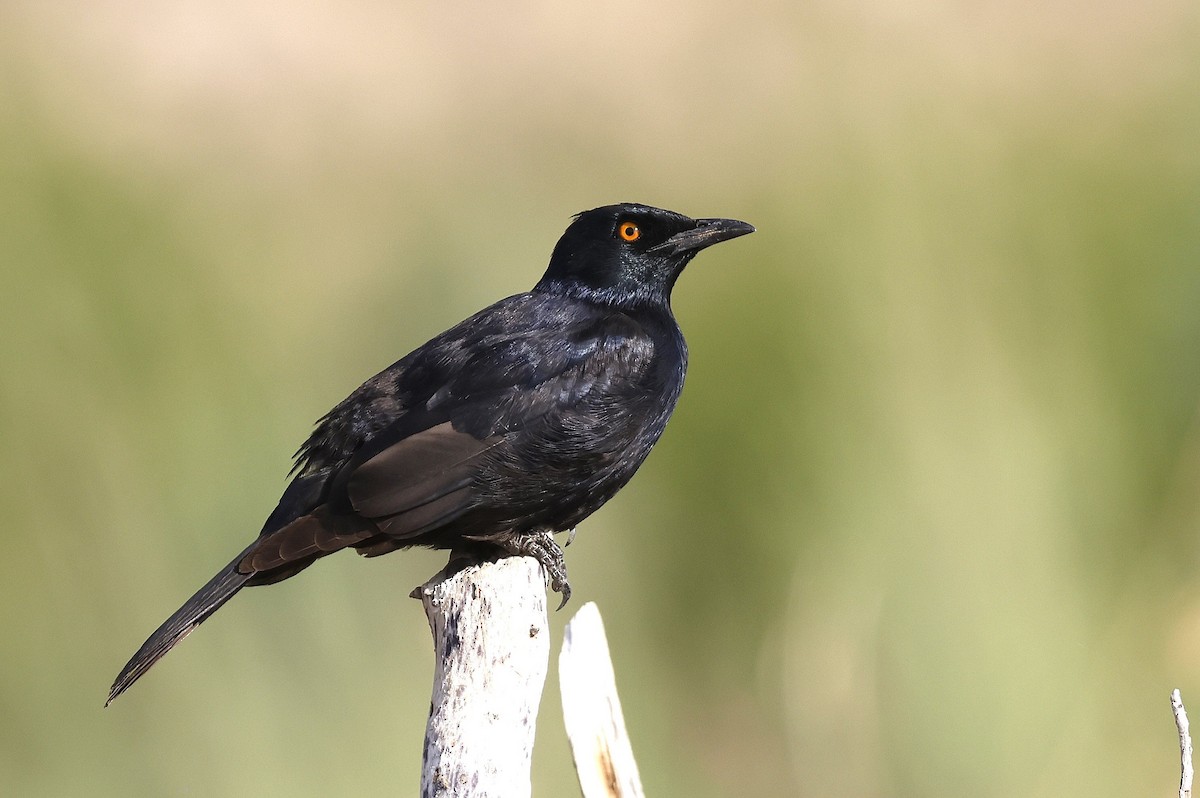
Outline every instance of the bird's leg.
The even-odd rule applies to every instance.
[[[571,595],[571,589],[568,581],[563,552],[554,540],[551,533],[545,529],[526,533],[506,536],[495,541],[504,551],[512,555],[534,557],[542,566],[549,579],[550,589],[563,595],[558,610],[565,606]]]

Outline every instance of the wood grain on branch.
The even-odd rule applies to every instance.
[[[583,606],[566,627],[563,648],[558,662],[564,719],[582,792],[585,798],[641,798],[643,794],[638,771],[626,729],[615,682],[615,677],[602,620],[595,604],[590,602]]]
[[[431,707],[425,740],[421,789],[421,798],[524,798],[531,795],[530,770],[537,712],[548,667],[549,643],[544,571],[532,557],[507,557],[495,562],[475,563],[456,571],[450,566],[412,593],[423,602],[435,643],[435,671]]]
[[[1189,722],[1179,689],[1172,690],[1170,699],[1179,737],[1181,764],[1181,775],[1179,791],[1179,798],[1191,798],[1193,782],[1192,742],[1190,736]]]

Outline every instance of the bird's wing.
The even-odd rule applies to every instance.
[[[472,509],[477,501],[477,479],[492,458],[502,456],[515,437],[548,415],[567,412],[615,391],[649,364],[654,348],[644,330],[627,316],[610,312],[573,320],[567,324],[541,324],[500,330],[456,349],[458,358],[423,404],[378,433],[345,467],[337,478],[356,514],[372,519],[390,537],[408,538],[447,522]],[[404,388],[403,376],[397,386]]]
[[[453,519],[472,506],[472,483],[486,454],[504,443],[504,438],[498,434],[479,439],[468,432],[456,430],[452,422],[446,421],[399,439],[353,469],[345,483],[346,494],[352,507],[360,515],[374,520],[391,536],[406,537]]]
[[[263,574],[255,579],[284,578],[330,550],[361,543],[382,532],[392,539],[409,539],[454,520],[479,505],[479,481],[492,457],[504,457],[520,434],[547,417],[604,416],[605,408],[621,406],[620,396],[652,362],[655,347],[643,328],[626,314],[555,302],[527,294],[502,301],[440,335],[366,383],[323,418],[299,454],[300,473],[289,488],[241,568]],[[583,413],[583,405],[600,410]]]

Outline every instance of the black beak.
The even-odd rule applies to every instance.
[[[696,220],[696,227],[676,234],[664,242],[649,249],[650,254],[668,257],[697,252],[702,249],[717,243],[755,232],[755,228],[749,224],[738,220],[715,218]]]

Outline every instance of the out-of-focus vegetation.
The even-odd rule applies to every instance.
[[[1168,690],[1200,700],[1200,15],[1194,2],[718,3],[49,3],[9,0],[0,7],[0,631],[0,791],[7,795],[386,795],[415,793],[431,668],[428,629],[408,590],[441,566],[440,555],[421,551],[368,562],[343,554],[282,585],[243,593],[110,710],[101,709],[108,683],[147,634],[257,532],[312,421],[369,375],[476,308],[534,283],[571,212],[623,199],[755,222],[758,234],[708,251],[680,280],[674,304],[693,351],[688,388],[667,436],[630,488],[584,526],[567,556],[577,599],[601,604],[648,793],[657,796],[1127,796],[1171,793],[1178,763]],[[575,788],[552,678],[543,706],[534,782],[539,796],[572,795]]]

